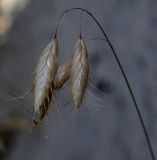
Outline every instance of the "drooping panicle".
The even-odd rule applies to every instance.
[[[59,67],[56,75],[55,86],[55,88],[56,90],[62,88],[65,83],[70,77],[71,62],[71,59],[69,60],[64,64]]]
[[[70,77],[71,83],[71,87],[72,93],[74,104],[76,110],[80,110],[79,109],[82,102],[87,85],[88,80],[89,70],[88,54],[84,41],[81,39],[79,39],[76,44],[74,50],[74,52],[72,57],[71,72]]]
[[[58,64],[58,42],[55,38],[54,40],[50,41],[46,48],[44,50],[41,56],[40,57],[36,67],[33,85],[34,99],[34,115],[35,113],[34,121],[36,122],[40,122],[44,117],[47,112],[49,104],[50,104],[52,98],[55,82],[55,76],[57,72]]]

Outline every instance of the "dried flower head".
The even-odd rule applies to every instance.
[[[37,123],[42,120],[47,112],[49,104],[50,104],[52,97],[55,81],[55,76],[57,71],[58,49],[58,43],[56,39],[55,39],[49,43],[45,49],[40,57],[36,68],[34,80],[33,84],[34,100],[34,111],[35,117],[34,122]]]
[[[77,109],[78,110],[82,101],[85,91],[85,90],[87,86],[89,70],[88,56],[87,49],[86,49],[84,41],[81,39],[79,39],[76,44],[75,47],[72,59],[71,70],[70,81],[71,79],[71,87],[73,99],[75,107],[75,109]]]
[[[59,67],[56,75],[55,84],[55,89],[59,89],[62,88],[66,81],[69,79],[70,75],[71,61],[71,59],[64,64]]]

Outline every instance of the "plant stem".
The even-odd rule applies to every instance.
[[[144,123],[140,110],[135,98],[135,97],[131,88],[131,86],[127,77],[120,61],[117,55],[117,54],[114,49],[105,31],[100,24],[93,14],[87,10],[82,8],[72,8],[68,10],[66,10],[59,16],[56,26],[56,28],[54,36],[56,39],[58,28],[58,27],[60,20],[64,15],[64,14],[73,10],[80,10],[88,14],[95,22],[99,28],[106,39],[107,42],[112,51],[117,62],[121,72],[123,76],[129,91],[131,97],[133,101],[135,109],[139,118],[140,123],[143,130],[150,153],[150,154],[152,158],[152,160],[155,160],[155,157],[149,137]]]

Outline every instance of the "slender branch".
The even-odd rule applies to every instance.
[[[54,36],[56,38],[57,36],[58,26],[61,19],[64,15],[65,13],[75,10],[79,10],[83,11],[89,15],[95,22],[99,28],[106,39],[107,42],[112,51],[117,62],[121,72],[123,76],[129,91],[131,97],[133,101],[135,109],[139,118],[140,123],[143,130],[150,153],[150,154],[152,158],[152,160],[155,160],[155,156],[150,141],[145,125],[140,111],[139,107],[137,103],[134,95],[130,85],[129,81],[127,77],[120,61],[117,55],[117,54],[114,49],[105,31],[100,24],[93,14],[87,10],[82,8],[74,8],[67,10],[62,13],[59,17],[56,25],[56,28]]]
[[[82,23],[83,11],[81,11],[80,18],[80,39],[82,39]]]

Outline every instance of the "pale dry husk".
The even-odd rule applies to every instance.
[[[71,59],[64,64],[59,67],[56,75],[55,84],[55,88],[56,90],[62,88],[65,83],[70,77],[70,73],[71,63]]]
[[[57,67],[58,63],[57,64],[58,58],[58,43],[56,39],[55,39],[49,43],[45,49],[40,57],[36,68],[34,80],[33,84],[34,100],[34,112],[35,116],[34,118],[34,122],[37,123],[42,120],[47,112],[49,104],[50,104],[52,97],[55,81],[55,76],[57,71]]]
[[[72,59],[71,72],[70,78],[71,82],[71,87],[72,93],[75,109],[79,110],[85,91],[85,90],[87,86],[89,72],[89,68],[88,55],[87,50],[85,46],[85,44],[82,39],[79,39],[76,44],[75,47]]]

